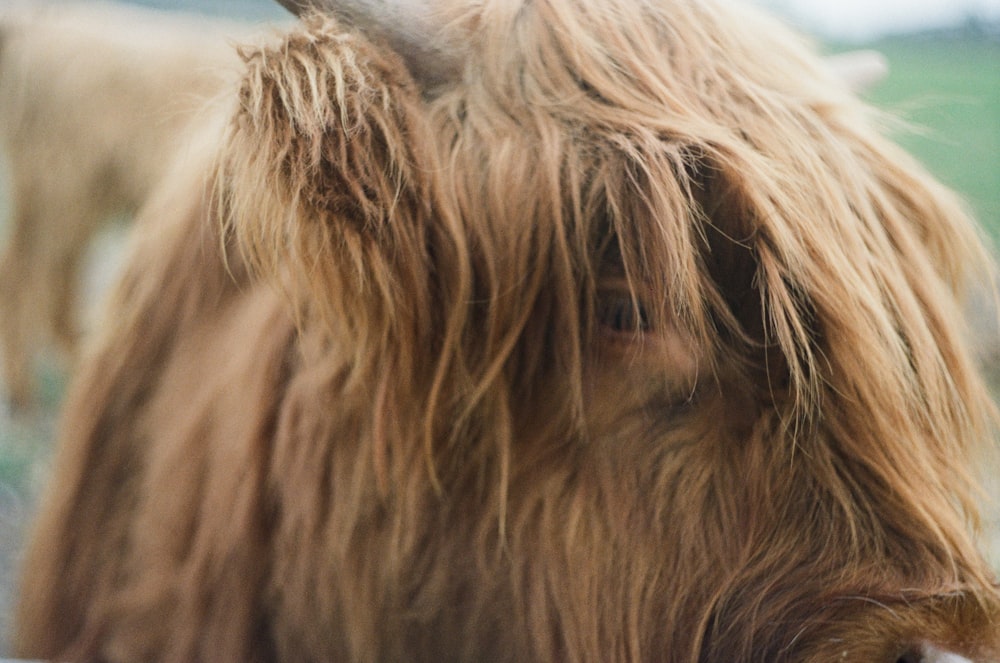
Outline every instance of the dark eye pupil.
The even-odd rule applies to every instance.
[[[647,313],[643,305],[625,294],[600,295],[597,311],[598,321],[605,327],[612,331],[633,333],[648,330],[649,322]]]

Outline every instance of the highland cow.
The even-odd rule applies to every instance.
[[[228,128],[196,164],[179,166],[151,203],[97,346],[70,392],[55,473],[24,569],[16,637],[20,655],[78,661],[665,661],[669,662],[988,661],[1000,658],[1000,589],[973,541],[978,507],[969,454],[992,438],[992,405],[962,336],[959,292],[989,262],[959,201],[876,131],[877,116],[838,82],[800,40],[753,11],[711,0],[490,0],[401,5],[322,6],[274,47],[244,49],[246,69]]]
[[[13,210],[9,238],[0,261],[0,346],[3,356],[3,375],[10,402],[21,408],[34,402],[33,362],[53,341],[65,359],[75,357],[79,332],[78,296],[81,264],[95,233],[112,218],[134,214],[163,175],[173,153],[184,149],[187,127],[199,121],[204,102],[236,77],[238,61],[228,39],[249,34],[250,27],[110,4],[72,4],[7,10],[0,22],[0,140],[10,169]]]

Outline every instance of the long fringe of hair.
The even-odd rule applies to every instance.
[[[437,405],[419,399],[420,419],[454,421],[457,394],[469,413],[484,402],[501,403],[556,363],[570,385],[580,385],[594,326],[598,248],[613,237],[636,303],[652,283],[662,298],[644,302],[653,328],[682,327],[705,357],[707,376],[724,360],[754,367],[769,350],[784,360],[767,380],[788,428],[863,421],[865,429],[842,436],[878,467],[901,473],[886,483],[903,488],[908,470],[890,459],[910,459],[938,469],[957,466],[971,440],[982,439],[991,407],[964,349],[958,295],[970,279],[988,276],[989,262],[962,204],[909,157],[875,133],[876,113],[853,99],[794,38],[758,16],[687,3],[632,8],[606,1],[591,8],[573,3],[539,3],[530,10],[502,3],[477,7],[470,39],[482,43],[462,85],[426,102],[392,55],[352,52],[351,36],[332,20],[316,17],[277,51],[250,54],[240,114],[228,147],[231,228],[258,267],[283,274],[301,315],[320,317],[335,338],[349,338],[355,368],[377,361],[384,382],[417,384]],[[579,392],[565,394],[567,426],[584,427],[583,397]],[[735,301],[731,279],[750,276],[759,307]],[[942,494],[958,491],[969,514],[976,511],[960,477],[947,476]],[[440,424],[427,423],[418,430],[426,451]],[[537,362],[517,356],[537,347],[553,353]],[[444,382],[456,393],[441,397]],[[506,383],[515,374],[525,385]]]

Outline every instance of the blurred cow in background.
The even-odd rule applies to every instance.
[[[131,215],[139,208],[176,154],[185,148],[189,126],[201,122],[206,102],[235,78],[237,60],[230,39],[249,35],[249,26],[113,4],[26,5],[0,12],[0,142],[9,168],[12,215],[0,263],[0,349],[7,396],[16,408],[27,406],[34,400],[33,363],[39,352],[54,342],[67,358],[75,356],[79,331],[78,295],[82,259],[95,232],[112,218]]]

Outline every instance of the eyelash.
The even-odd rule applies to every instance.
[[[627,293],[603,293],[598,296],[596,311],[597,320],[600,324],[609,330],[616,333],[633,333],[648,331],[650,327],[649,318],[646,310],[642,303],[636,301]]]

